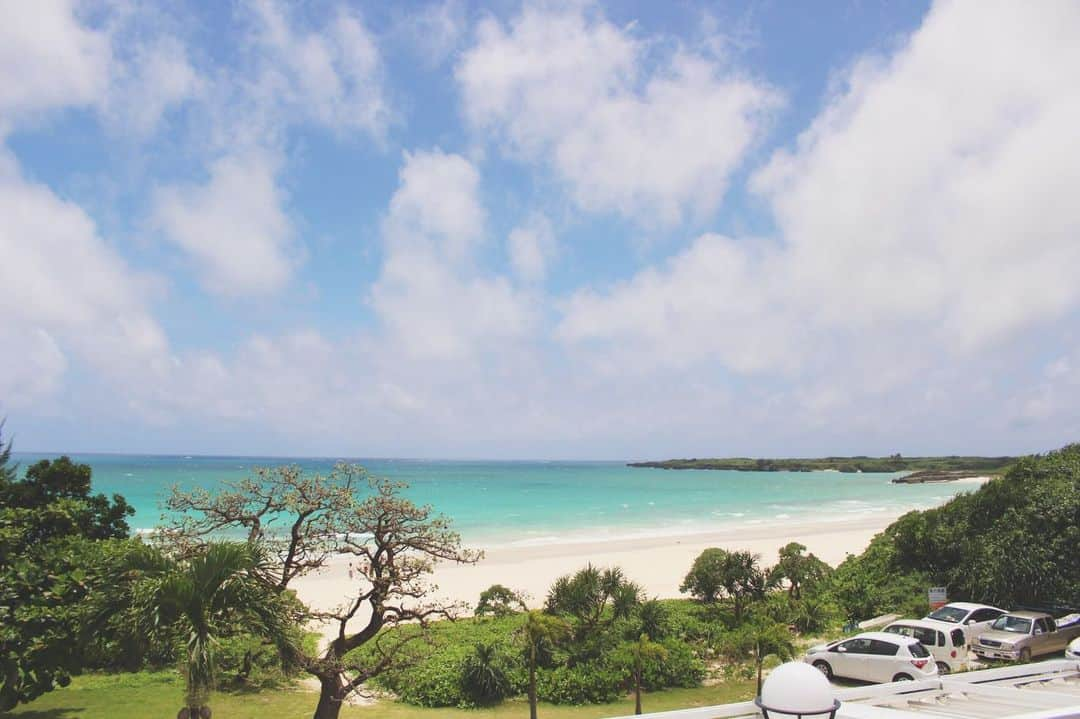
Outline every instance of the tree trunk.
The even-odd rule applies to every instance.
[[[530,710],[530,719],[537,719],[537,707],[536,684],[535,661],[531,661],[529,668],[529,674],[528,695]]]
[[[642,714],[641,691],[641,673],[640,669],[637,669],[634,674],[635,684],[635,714],[638,715]]]
[[[339,676],[320,676],[320,692],[319,701],[312,719],[338,719],[342,704]]]
[[[760,697],[762,688],[762,675],[763,661],[759,659],[756,663],[757,663],[757,696]]]

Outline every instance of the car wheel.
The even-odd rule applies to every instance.
[[[1031,649],[1026,647],[1021,650],[1019,656],[1019,662],[1029,662],[1031,659]]]
[[[822,660],[818,660],[813,662],[813,666],[823,673],[827,679],[832,679],[834,675],[831,667],[826,661]]]
[[[913,681],[913,677],[911,675],[904,673],[899,673],[892,678],[892,682]]]
[[[936,662],[937,666],[939,675],[946,675],[950,673],[950,669],[949,665],[945,662]]]

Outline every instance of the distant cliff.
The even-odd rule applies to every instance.
[[[888,457],[872,457],[864,456],[842,457],[774,459],[762,458],[741,458],[677,459],[628,463],[632,467],[641,467],[682,470],[690,469],[705,470],[762,471],[817,471],[832,470],[842,472],[879,472],[883,473],[906,472],[930,473],[927,477],[941,475],[936,479],[915,477],[910,481],[942,481],[959,478],[1001,473],[1015,461],[1013,457],[974,457],[970,456],[906,457],[893,455]],[[945,473],[963,473],[957,476],[945,476]]]

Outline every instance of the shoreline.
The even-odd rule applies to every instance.
[[[494,584],[501,584],[527,595],[527,605],[531,608],[542,606],[549,587],[560,576],[574,572],[590,563],[599,567],[620,566],[628,578],[640,584],[648,597],[669,598],[686,597],[677,590],[683,578],[700,552],[709,547],[751,551],[760,554],[763,567],[775,564],[778,550],[788,542],[797,541],[807,546],[807,550],[834,567],[850,553],[858,554],[873,538],[904,512],[882,512],[850,519],[817,520],[753,525],[728,523],[711,531],[688,534],[667,534],[600,541],[567,542],[526,546],[467,546],[485,551],[485,556],[475,565],[438,564],[430,580],[435,587],[430,596],[474,606],[481,591]],[[342,602],[355,588],[349,577],[349,557],[333,557],[323,571],[298,580],[295,586],[300,597],[321,609],[328,609]]]

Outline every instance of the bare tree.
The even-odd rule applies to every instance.
[[[460,536],[451,529],[448,520],[402,496],[405,483],[370,476],[358,465],[337,464],[329,475],[307,474],[295,466],[256,470],[256,476],[227,485],[220,492],[174,490],[166,506],[180,518],[163,532],[164,539],[182,547],[202,543],[211,535],[232,529],[244,529],[250,542],[269,545],[278,556],[274,573],[266,579],[280,591],[289,591],[295,579],[326,567],[334,557],[348,558],[352,591],[337,608],[328,611],[307,607],[302,620],[330,625],[334,631],[327,645],[316,655],[291,658],[320,681],[321,692],[313,719],[337,719],[344,700],[365,682],[398,663],[405,661],[404,646],[424,636],[422,632],[384,632],[380,631],[406,622],[425,627],[433,620],[453,617],[465,607],[432,598],[436,587],[427,581],[437,562],[476,563],[482,554],[462,547]],[[347,663],[345,655],[366,644],[373,659],[361,666]]]

